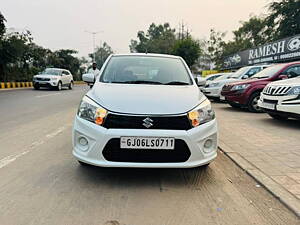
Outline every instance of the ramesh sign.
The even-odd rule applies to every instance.
[[[236,68],[244,66],[257,64],[262,63],[267,63],[280,62],[289,61],[300,60],[300,34],[292,37],[287,38],[263,45],[256,48],[245,50],[229,56],[224,59],[223,68],[225,69]]]

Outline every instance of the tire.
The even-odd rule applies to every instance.
[[[70,91],[71,90],[73,89],[73,81],[71,81],[68,87]]]
[[[255,113],[260,113],[264,111],[258,106],[258,101],[260,97],[260,92],[254,92],[250,97],[247,107],[249,111]]]
[[[39,85],[34,85],[34,89],[37,90],[41,89],[40,88]]]
[[[78,160],[78,163],[81,165],[79,166],[89,167],[91,165],[88,164]]]
[[[240,108],[242,107],[238,104],[233,102],[228,102],[229,105],[234,108]]]
[[[56,89],[59,91],[61,91],[62,87],[62,83],[59,81]]]
[[[276,120],[288,120],[288,117],[287,116],[277,115],[279,114],[268,113],[270,117],[271,117]]]

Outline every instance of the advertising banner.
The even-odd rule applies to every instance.
[[[224,58],[223,69],[232,69],[250,65],[266,63],[272,63],[288,61],[293,61],[300,60],[300,34],[291,37],[279,40],[254,48],[245,50],[229,56]]]

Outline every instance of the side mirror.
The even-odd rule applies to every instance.
[[[248,79],[250,77],[248,75],[244,75],[243,74],[242,79]]]
[[[279,75],[278,79],[281,80],[288,79],[288,77],[289,76],[285,75],[281,74],[283,75]]]
[[[205,86],[206,80],[202,77],[201,76],[197,76],[195,79],[197,86]]]
[[[82,80],[87,83],[95,83],[95,75],[91,73],[86,73],[88,74],[83,74],[82,76]]]

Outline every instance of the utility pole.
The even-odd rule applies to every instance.
[[[84,31],[92,35],[93,41],[93,59],[94,63],[96,60],[95,55],[96,51],[95,46],[95,38],[98,33],[103,33],[103,31],[96,31],[98,32],[92,31],[88,31],[86,30]]]

